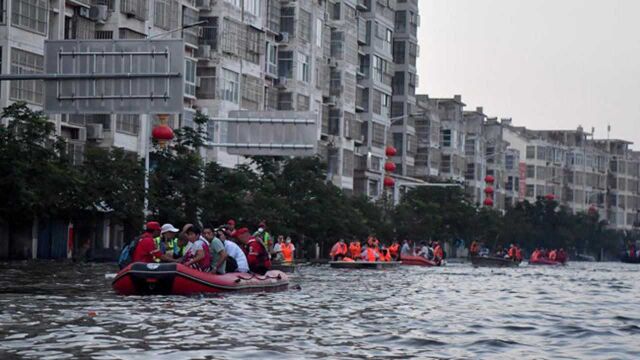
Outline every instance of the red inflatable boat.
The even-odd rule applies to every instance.
[[[154,294],[169,295],[188,295],[204,293],[282,291],[288,287],[289,281],[285,273],[275,270],[267,272],[264,276],[255,274],[239,273],[231,273],[220,275],[195,270],[181,264],[169,263],[133,263],[120,271],[113,280],[112,287],[120,295],[150,295]]]
[[[560,266],[565,265],[563,262],[555,261],[544,258],[539,258],[541,259],[533,260],[529,259],[529,264],[532,265],[543,265]]]
[[[421,256],[402,256],[401,259],[402,265],[421,266],[440,266],[435,261],[429,260]]]

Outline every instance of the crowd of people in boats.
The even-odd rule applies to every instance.
[[[265,222],[260,223],[257,231],[251,233],[247,227],[236,227],[235,220],[229,220],[226,224],[217,227],[206,225],[201,228],[193,224],[186,224],[180,230],[168,223],[161,226],[158,222],[151,221],[146,224],[144,232],[123,249],[119,261],[121,268],[133,262],[154,263],[154,262],[179,263],[200,271],[221,274],[235,272],[265,274],[272,266],[272,260],[282,262],[293,262],[295,247],[290,237],[278,236],[275,244],[271,235],[267,230]]]
[[[400,261],[402,257],[411,256],[419,256],[436,263],[440,264],[445,257],[444,249],[438,241],[430,241],[416,245],[405,239],[401,247],[398,241],[394,241],[390,244],[382,243],[376,236],[369,236],[364,245],[360,241],[355,239],[347,245],[344,239],[340,239],[332,248],[330,252],[330,258],[334,261],[346,261],[350,262],[354,261],[383,262]]]
[[[469,248],[469,255],[472,257],[476,256],[485,257],[493,257],[509,259],[520,263],[523,259],[522,249],[516,244],[510,244],[510,248],[497,247],[496,251],[492,254],[488,248],[476,241],[473,241]],[[567,255],[564,249],[555,249],[535,248],[530,257],[530,261],[534,262],[544,260],[565,263],[567,260]]]

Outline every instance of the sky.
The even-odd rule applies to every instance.
[[[640,0],[419,0],[421,22],[418,34],[420,52],[418,62],[419,85],[418,93],[438,97],[450,97],[460,93],[468,111],[482,105],[486,114],[491,117],[512,118],[514,125],[537,129],[576,129],[580,124],[588,131],[595,127],[595,138],[607,138],[607,124],[611,125],[611,138],[634,141],[633,149],[640,149],[640,13]]]

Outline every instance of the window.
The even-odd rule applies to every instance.
[[[391,103],[391,96],[387,94],[383,93],[380,93],[381,103],[381,114],[385,116],[389,116],[390,115]]]
[[[535,146],[527,146],[526,149],[526,158],[529,159],[534,159],[535,157]]]
[[[169,30],[171,26],[171,17],[174,12],[175,8],[173,10],[171,6],[175,4],[175,2],[171,0],[154,0],[154,25],[162,29]]]
[[[340,31],[332,30],[331,34],[330,49],[330,53],[331,57],[335,57],[337,59],[343,59],[344,49],[344,32]]]
[[[546,148],[543,146],[538,146],[537,149],[537,159],[540,160],[545,160],[546,156],[545,157],[546,152]]]
[[[265,98],[264,102],[264,106],[265,110],[278,110],[278,90],[274,88],[270,87],[265,87],[265,93],[264,98]]]
[[[199,41],[200,45],[209,45],[213,51],[218,49],[218,17],[202,17],[198,20],[207,22],[201,28],[201,33]]]
[[[442,155],[441,159],[440,170],[443,173],[450,173],[451,171],[451,155]]]
[[[293,51],[278,51],[278,77],[290,78],[289,79],[293,78]]]
[[[400,11],[396,11],[395,14],[395,31],[398,32],[406,32],[407,16],[407,12],[404,10]]]
[[[310,77],[311,73],[310,68],[310,57],[307,55],[300,53],[298,53],[298,64],[299,62],[298,71],[298,80],[308,83],[310,82]]]
[[[241,107],[244,109],[258,111],[262,99],[263,83],[260,78],[255,77],[247,75],[243,75],[242,78],[243,83],[242,90],[242,102]]]
[[[535,178],[535,166],[533,165],[527,165],[526,170],[526,177],[529,178]]]
[[[297,97],[297,111],[309,111],[310,107],[310,100],[309,96],[301,95],[303,94],[298,94]]]
[[[266,43],[266,54],[265,69],[268,74],[274,75],[278,75],[277,51],[277,46],[272,43]]]
[[[246,34],[245,35],[246,29],[244,25],[227,18],[223,18],[223,30],[219,31],[220,37],[220,45],[223,52],[239,56],[245,52],[244,46]]]
[[[508,170],[513,170],[515,165],[515,156],[510,154],[505,156],[505,168]]]
[[[441,143],[442,147],[451,147],[452,145],[451,140],[452,138],[450,129],[442,129],[441,132]]]
[[[381,147],[385,145],[385,126],[381,124],[373,122],[372,133],[372,144],[375,146],[379,146]]]
[[[240,8],[241,0],[224,0],[225,2],[230,4],[238,8]]]
[[[475,178],[475,163],[471,162],[469,163],[467,163],[465,174],[465,179],[468,180],[474,180]]]
[[[246,45],[244,57],[247,61],[257,64],[261,63],[260,62],[260,56],[262,53],[264,48],[263,45],[263,33],[260,31],[250,26],[246,30]]]
[[[399,64],[404,64],[405,62],[405,53],[406,45],[405,41],[394,41],[393,46],[393,59],[394,63]]]
[[[508,176],[507,181],[505,185],[505,189],[508,191],[510,191],[514,190],[514,179],[512,176]]]
[[[470,156],[476,155],[475,154],[475,150],[476,140],[474,139],[466,139],[465,144],[465,155]]]
[[[119,39],[143,39],[147,36],[145,34],[126,28],[119,28]]]
[[[291,38],[295,35],[295,7],[281,7],[280,28],[280,32],[284,33],[288,33]]]
[[[373,90],[373,102],[372,107],[373,113],[378,114],[382,114],[382,102],[381,104],[382,98],[382,94],[381,92],[377,90]]]
[[[537,185],[535,186],[536,190],[536,195],[537,197],[546,195],[545,188],[545,186],[543,185]]]
[[[221,85],[220,86],[221,92],[221,99],[223,100],[232,102],[237,104],[239,101],[239,77],[238,73],[222,68]]]
[[[11,48],[11,66],[10,70],[11,74],[36,74],[43,73],[44,69],[44,58],[43,56],[15,48]],[[13,100],[20,100],[35,104],[43,104],[43,91],[44,85],[42,80],[13,80],[10,84],[10,98]]]
[[[139,131],[139,123],[140,125],[139,115],[131,114],[118,114],[116,117],[116,131],[121,133],[125,133],[133,135],[137,135]]]
[[[196,97],[199,99],[216,99],[216,93],[217,89],[216,84],[216,68],[206,67],[197,68],[197,75],[200,83],[196,90]]]
[[[369,196],[374,197],[378,196],[379,195],[378,182],[377,180],[369,180]]]
[[[534,197],[534,185],[530,184],[527,184],[526,187],[526,191],[525,196],[528,197]]]
[[[322,31],[323,23],[321,19],[316,19],[316,28],[315,37],[316,35],[315,42],[317,47],[322,47]]]
[[[196,71],[197,61],[186,58],[185,61],[185,73],[184,80],[185,86],[184,90],[185,94],[183,95],[190,97],[195,97],[196,93]]]
[[[374,55],[373,58],[373,78],[378,81],[383,82],[384,82],[385,79],[385,75],[388,71],[388,65],[386,61],[379,57]]]
[[[405,75],[404,77],[405,73],[404,71],[396,71],[393,77],[392,84],[392,90],[394,95],[404,95]],[[403,105],[402,102],[401,105]]]
[[[245,12],[247,12],[257,17],[261,16],[260,15],[260,9],[261,7],[260,0],[244,0],[244,8]]]
[[[393,145],[396,149],[399,155],[402,155],[403,149],[403,143],[404,145],[403,137],[403,133],[393,133]]]
[[[268,22],[266,24],[268,29],[275,33],[280,32],[280,0],[267,0],[267,6],[266,4],[267,13],[266,17]]]
[[[12,0],[12,25],[36,32],[42,34],[47,34],[48,7],[48,1],[44,0]],[[4,7],[2,10],[5,11]]]
[[[293,100],[292,93],[288,92],[280,92],[278,95],[278,110],[293,110]]]
[[[122,5],[120,9],[123,14],[131,15],[139,20],[147,20],[148,16],[147,0],[121,0],[120,4]]]
[[[299,14],[299,25],[298,30],[300,39],[308,42],[310,39],[312,20],[311,13],[304,10],[300,9]]]

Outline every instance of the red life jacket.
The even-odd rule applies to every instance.
[[[376,250],[375,250],[371,247],[367,247],[366,250],[365,258],[362,260],[365,260],[369,262],[375,262],[376,260]]]

